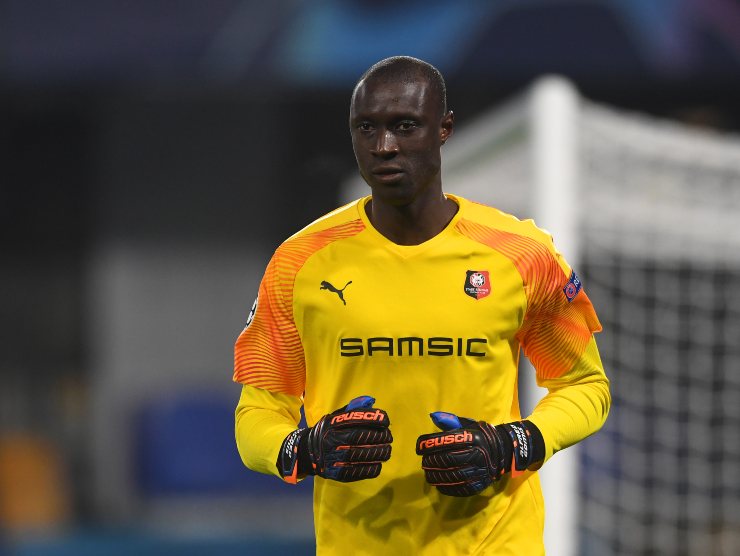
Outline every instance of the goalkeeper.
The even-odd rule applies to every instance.
[[[374,64],[359,80],[351,97],[349,123],[357,165],[372,193],[321,218],[280,244],[267,266],[246,326],[236,342],[234,380],[244,385],[236,411],[236,443],[246,467],[293,483],[314,475],[314,518],[318,554],[513,554],[531,556],[543,554],[544,507],[537,471],[555,453],[599,430],[610,407],[609,387],[593,336],[602,328],[579,278],[555,248],[551,237],[531,223],[442,191],[441,148],[454,132],[454,115],[447,107],[444,79],[432,65],[410,57],[393,57]],[[520,414],[517,395],[517,370],[521,351],[535,366],[537,382],[549,391],[528,417]],[[298,428],[301,407],[309,427]]]

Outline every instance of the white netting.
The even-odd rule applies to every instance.
[[[591,555],[740,555],[740,227],[740,140],[585,103],[579,123],[581,136],[582,266],[585,287],[597,307],[605,330],[599,339],[600,350],[612,379],[613,410],[604,430],[581,445],[581,553]]]
[[[518,98],[503,107],[480,118],[456,133],[443,150],[443,183],[446,190],[477,202],[491,205],[521,217],[527,214],[531,207],[530,201],[532,184],[529,161],[531,154],[527,147],[531,142],[532,131],[527,118],[527,104],[525,98]]]
[[[665,260],[740,261],[740,255],[740,139],[694,129],[674,123],[621,112],[585,101],[582,106],[579,128],[581,140],[581,194],[584,201],[583,226],[590,234],[586,243],[601,243],[608,247],[615,245],[635,256]]]

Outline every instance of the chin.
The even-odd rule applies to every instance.
[[[385,184],[381,187],[371,186],[372,194],[373,198],[378,200],[388,205],[397,206],[405,206],[414,202],[418,196],[418,192],[414,191],[411,191],[400,184],[396,186]]]

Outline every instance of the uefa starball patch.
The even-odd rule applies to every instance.
[[[469,296],[477,300],[487,297],[491,293],[489,271],[485,270],[480,271],[472,270],[468,270],[466,273],[466,278],[464,288],[465,293]]]
[[[572,301],[578,294],[582,288],[582,284],[580,280],[576,275],[575,271],[572,271],[570,278],[568,282],[563,289],[568,302],[572,302]]]
[[[252,322],[256,313],[258,305],[258,295],[253,304],[247,319],[247,321],[244,329],[248,328]]]

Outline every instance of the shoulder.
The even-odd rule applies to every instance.
[[[464,210],[458,229],[465,235],[483,236],[493,239],[497,238],[501,241],[517,241],[522,249],[527,246],[544,248],[555,253],[552,236],[548,231],[537,226],[532,219],[522,219],[496,208],[462,198],[457,198]]]
[[[359,213],[359,207],[364,199],[359,199],[338,208],[331,212],[315,220],[311,223],[288,238],[282,245],[290,244],[297,241],[320,234],[327,235],[353,235],[360,232],[365,228]]]
[[[572,270],[561,254],[556,248],[551,235],[548,231],[537,226],[532,219],[521,220],[498,209],[470,201],[462,200],[464,209],[462,216],[456,227],[460,233],[472,240],[485,245],[509,258],[519,270],[522,275],[531,279],[537,276],[554,275],[559,280],[565,275],[570,275]]]
[[[311,256],[335,241],[352,237],[363,231],[366,227],[360,216],[358,207],[362,205],[362,198],[339,208],[321,217],[288,238],[278,247],[273,256],[273,264],[286,268],[293,272],[297,271]]]

